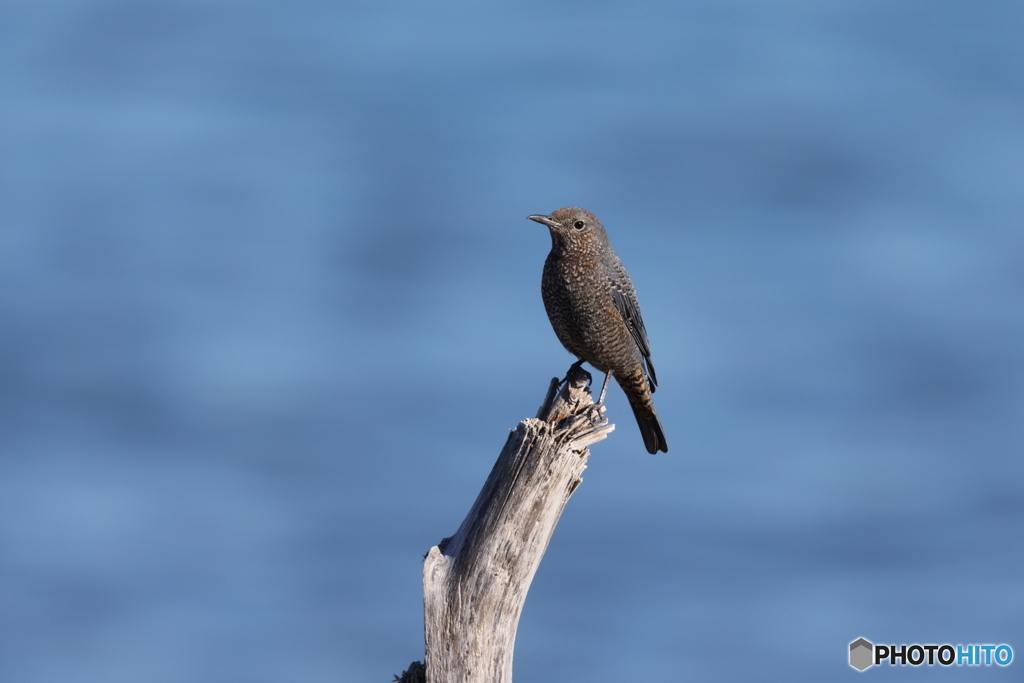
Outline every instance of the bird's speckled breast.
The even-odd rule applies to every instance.
[[[613,302],[610,279],[604,275],[604,264],[598,259],[560,254],[552,251],[545,263],[542,279],[542,295],[549,318],[560,342],[572,353],[585,360],[602,372],[613,371],[617,375],[635,372],[641,362],[636,346],[624,324],[608,324],[610,320],[619,321],[621,317]]]

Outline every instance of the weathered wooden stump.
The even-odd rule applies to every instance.
[[[565,505],[579,484],[589,456],[588,446],[605,438],[615,427],[604,418],[604,407],[594,405],[588,386],[589,374],[573,365],[562,386],[555,378],[536,418],[524,420],[513,430],[469,513],[455,534],[431,549],[425,559],[423,574],[426,653],[425,680],[430,683],[511,683],[514,643],[519,617],[531,583]],[[422,680],[423,667],[411,666],[400,681]]]

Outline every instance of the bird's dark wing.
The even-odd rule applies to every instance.
[[[609,277],[613,303],[625,322],[632,337],[641,353],[645,363],[650,382],[650,388],[653,393],[657,384],[656,376],[651,359],[651,354],[646,331],[641,315],[635,291],[628,274],[617,258],[604,264]]]

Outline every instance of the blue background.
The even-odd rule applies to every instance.
[[[7,2],[0,16],[0,679],[27,683],[386,681],[422,655],[421,555],[460,524],[512,426],[535,412],[550,380],[572,363],[547,324],[538,288],[549,235],[524,216],[579,204],[601,217],[639,292],[661,386],[655,398],[672,451],[648,456],[620,391],[610,391],[609,416],[619,429],[598,446],[540,567],[521,621],[515,659],[517,681],[765,680],[818,681],[860,676],[846,664],[848,643],[861,636],[877,643],[1009,643],[1024,657],[1024,6],[1019,2],[890,1],[512,2]],[[986,680],[1010,680],[1024,663],[984,671]],[[883,667],[863,675],[905,681],[913,672]]]

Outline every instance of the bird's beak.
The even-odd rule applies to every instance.
[[[555,221],[548,216],[540,215],[531,215],[527,217],[527,218],[536,222],[544,224],[550,228],[554,228],[561,227],[561,224]]]

